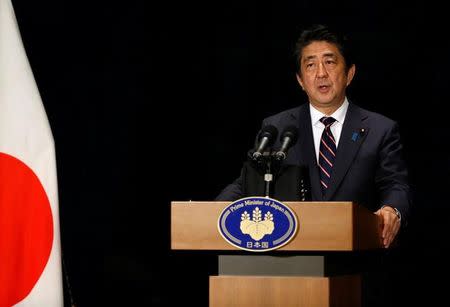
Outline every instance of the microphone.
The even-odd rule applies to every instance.
[[[287,155],[287,150],[297,142],[298,136],[298,128],[292,125],[290,125],[285,128],[280,138],[282,145],[279,151],[275,153],[275,157],[278,161],[286,159]]]
[[[263,127],[259,134],[258,139],[259,137],[259,144],[256,150],[252,155],[252,159],[256,161],[260,159],[262,157],[264,149],[268,146],[271,146],[274,142],[277,137],[278,133],[278,131],[276,127],[272,125],[268,125]]]

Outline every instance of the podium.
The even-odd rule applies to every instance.
[[[229,244],[219,233],[217,224],[220,213],[230,202],[171,202],[171,250],[200,250],[219,251],[218,276],[209,276],[209,307],[236,306],[345,306],[347,307],[361,306],[361,278],[356,254],[361,251],[375,250],[382,247],[380,236],[380,222],[377,216],[364,207],[352,202],[282,202],[293,210],[299,222],[299,227],[296,235],[289,243],[274,251],[263,253],[256,253],[243,251]]]

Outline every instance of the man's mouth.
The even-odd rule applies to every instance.
[[[319,91],[322,92],[327,92],[329,90],[330,86],[328,85],[319,85],[318,88]]]

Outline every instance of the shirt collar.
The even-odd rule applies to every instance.
[[[347,97],[345,97],[345,99],[342,105],[332,114],[330,116],[335,118],[337,122],[341,124],[345,123],[344,122],[349,103],[347,99]],[[310,105],[310,113],[312,124],[313,126],[317,125],[322,117],[327,116],[321,112],[316,109],[311,103]]]

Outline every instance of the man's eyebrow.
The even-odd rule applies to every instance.
[[[336,58],[337,56],[335,53],[331,52],[330,53],[326,53],[322,55],[325,57],[332,57]]]
[[[303,61],[306,61],[311,60],[315,58],[317,58],[317,56],[315,55],[310,55],[312,56],[308,56],[303,59]]]
[[[327,52],[329,53],[325,53],[320,57],[330,57],[337,58],[337,55],[336,54],[332,52]],[[305,61],[311,60],[317,58],[317,55],[309,55],[311,56],[307,56],[302,60]]]

